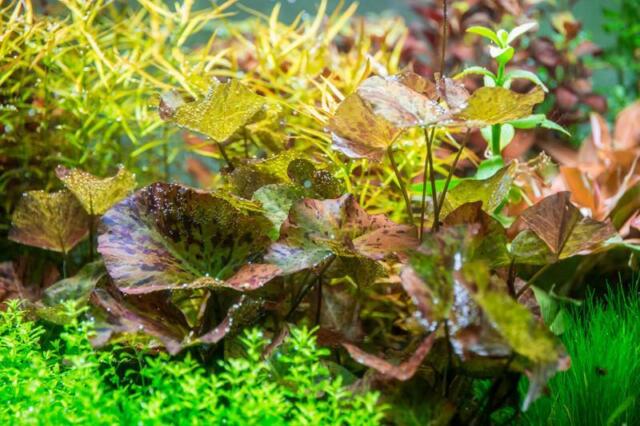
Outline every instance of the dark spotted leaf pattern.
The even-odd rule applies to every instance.
[[[381,215],[370,216],[359,205],[352,195],[348,194],[339,198],[326,200],[304,199],[294,204],[287,219],[282,225],[280,239],[272,245],[264,260],[277,266],[285,273],[291,273],[316,266],[333,255],[349,257],[363,257],[375,260],[379,260],[392,253],[405,251],[418,245],[414,228],[406,225],[398,225]]]
[[[20,200],[12,217],[12,227],[9,233],[9,239],[19,243],[66,254],[88,234],[88,217],[82,206],[71,192],[64,190],[51,193],[41,191],[26,192]]]
[[[270,241],[267,235],[269,223],[263,216],[235,207],[241,205],[215,194],[175,184],[156,183],[141,190],[115,206],[104,215],[100,232],[98,250],[103,256],[107,269],[119,289],[125,293],[138,294],[170,289],[229,287],[239,290],[251,290],[259,287],[279,273],[278,269],[271,265],[258,266],[250,263],[257,260]]]

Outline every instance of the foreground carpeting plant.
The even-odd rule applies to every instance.
[[[578,425],[582,426],[611,425],[631,425],[640,424],[640,333],[640,302],[638,281],[627,289],[621,285],[609,287],[605,298],[589,297],[583,307],[577,308],[574,315],[566,315],[565,333],[561,337],[572,358],[572,369],[559,374],[549,382],[549,394],[533,404],[530,410],[523,414],[522,423],[528,425]]]
[[[54,425],[77,424],[109,425],[124,424],[152,425],[171,424],[286,425],[317,425],[332,424],[355,425],[375,425],[380,423],[386,408],[378,403],[378,395],[374,393],[355,395],[344,386],[343,376],[332,375],[325,361],[328,351],[317,347],[314,333],[304,328],[293,329],[283,346],[263,360],[266,342],[259,330],[247,331],[240,340],[244,349],[244,356],[231,358],[221,363],[215,371],[207,371],[189,356],[181,360],[170,360],[167,355],[124,352],[116,348],[110,351],[94,351],[87,338],[94,328],[90,322],[75,322],[66,327],[56,336],[56,331],[28,319],[17,302],[11,302],[5,312],[0,313],[0,423],[8,425]]]

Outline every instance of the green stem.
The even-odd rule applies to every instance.
[[[449,170],[444,186],[442,193],[440,195],[438,202],[438,207],[434,214],[435,220],[439,220],[439,218],[441,211],[452,177],[460,158],[462,153],[468,143],[470,132],[468,129],[465,137],[459,149]]]
[[[65,250],[62,254],[62,273],[63,279],[66,279],[68,276],[68,268],[67,263],[68,265],[68,254]]]
[[[433,162],[433,155],[432,148],[434,139],[435,129],[433,129],[427,143],[427,158],[429,165],[429,177],[431,185],[432,195],[432,199],[434,215],[434,220],[432,226],[432,231],[437,231],[439,228],[439,220],[435,217],[435,213],[439,210],[437,195],[435,173]],[[425,138],[427,136],[425,128]]]
[[[315,281],[313,280],[309,282],[304,286],[294,301],[293,301],[289,311],[285,317],[285,321],[289,321],[299,305],[302,301],[311,288],[317,283],[321,282],[323,274],[324,274],[334,261],[336,257],[335,255],[332,255],[325,263],[317,275]]]
[[[225,149],[222,143],[218,142],[216,142],[216,144],[220,152],[228,167],[232,170],[234,169],[234,166],[227,154]]]
[[[499,124],[495,124],[491,126],[492,135],[491,133],[491,147],[492,155],[493,157],[498,156],[500,156],[500,143],[501,129],[501,125]]]
[[[92,261],[94,260],[95,246],[95,232],[96,234],[95,225],[95,220],[96,216],[92,214],[88,214],[89,222],[89,260]]]
[[[390,146],[387,151],[388,156],[393,170],[404,200],[407,213],[409,220],[412,225],[415,225],[413,214],[411,206],[411,202],[405,185],[393,155],[393,151]]]
[[[536,272],[519,291],[516,293],[515,298],[517,300],[543,273],[547,271],[552,264],[550,263],[548,264],[547,264]]]
[[[419,236],[421,242],[423,237],[424,231],[424,225],[426,210],[426,192],[428,176],[429,166],[429,158],[428,153],[425,153],[425,157],[423,169],[423,176],[422,180],[423,184],[422,189],[421,205],[420,228]],[[426,128],[424,133],[425,135],[425,146],[430,145],[435,133],[435,128],[432,128],[430,134],[427,136]]]

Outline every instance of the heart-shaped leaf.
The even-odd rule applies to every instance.
[[[267,236],[270,224],[263,216],[238,208],[239,204],[228,198],[176,184],[155,183],[141,190],[115,206],[104,215],[100,232],[98,250],[103,256],[107,269],[121,291],[125,293],[145,293],[167,289],[215,287],[229,287],[239,290],[249,290],[259,287],[278,274],[278,268],[272,265],[262,265],[250,264],[258,259],[271,240]]]
[[[217,142],[224,142],[244,126],[249,123],[265,104],[264,98],[253,93],[237,80],[231,80],[225,83],[215,81],[204,98],[188,102],[175,92],[170,92],[163,95],[160,104],[160,113],[162,118],[192,131],[203,134]]]
[[[369,78],[357,89],[357,93],[374,114],[379,116],[398,128],[425,127],[436,124],[441,126],[481,128],[495,124],[505,123],[531,115],[533,107],[544,99],[544,92],[538,87],[528,94],[520,94],[501,87],[482,87],[469,96],[463,86],[448,78],[442,78],[437,86],[438,97],[446,103],[446,107],[440,104],[435,96],[430,91],[426,94],[416,91],[413,87],[427,87],[416,82],[421,78],[402,79],[397,76],[385,78],[375,76]],[[408,81],[412,87],[405,85]]]
[[[88,217],[82,206],[71,192],[65,190],[52,193],[41,191],[32,191],[25,193],[20,200],[12,217],[12,227],[9,233],[9,239],[19,243],[66,254],[88,234]]]
[[[456,121],[464,121],[466,127],[483,127],[494,124],[504,123],[531,115],[534,106],[544,100],[544,91],[537,86],[532,92],[524,94],[520,94],[504,88],[498,87],[483,87],[476,90],[468,100],[468,106],[456,116]]]
[[[457,185],[448,192],[441,209],[441,215],[444,217],[462,205],[470,203],[481,202],[483,210],[489,213],[493,213],[502,203],[508,194],[514,179],[516,170],[516,164],[512,163],[504,167],[491,176],[485,179],[462,179],[458,185]]]
[[[609,222],[600,222],[587,217],[583,217],[579,210],[570,202],[570,192],[560,192],[545,198],[523,212],[509,230],[511,235],[516,235],[520,231],[529,230],[545,244],[556,260],[590,252],[603,246],[606,241],[616,236],[616,231]],[[512,243],[512,250],[521,257],[527,255],[522,249],[525,241],[530,248],[536,247],[530,236],[525,240],[521,239]],[[532,253],[539,253],[541,249],[534,249]]]
[[[396,139],[401,131],[389,122],[373,112],[369,105],[365,103],[358,94],[354,93],[346,97],[338,107],[334,115],[329,122],[329,129],[332,133],[333,148],[352,158],[365,158],[376,161],[380,161],[388,148]]]
[[[79,169],[69,169],[59,165],[56,169],[56,173],[59,179],[64,183],[65,187],[71,191],[81,203],[87,213],[91,215],[102,215],[115,204],[129,195],[135,189],[136,183],[134,174],[128,171],[123,167],[119,167],[117,174],[112,177],[101,179]]]
[[[357,88],[357,93],[370,107],[373,112],[399,128],[423,127],[450,119],[450,113],[435,100],[403,84],[407,80],[400,80],[394,77],[386,78],[375,76],[367,79]]]
[[[511,260],[507,246],[508,242],[507,233],[501,224],[482,209],[482,202],[478,201],[477,202],[464,204],[445,217],[444,224],[450,226],[477,225],[477,243],[472,246],[473,251],[469,257],[473,260],[483,260],[493,267],[504,266],[509,264]]]
[[[414,227],[395,224],[382,215],[368,215],[358,204],[353,195],[347,194],[339,198],[324,200],[304,199],[294,204],[287,219],[282,225],[280,240],[272,245],[265,259],[278,267],[287,274],[314,267],[333,255],[351,257],[364,257],[375,260],[379,260],[390,254],[403,251],[414,247],[418,244]]]

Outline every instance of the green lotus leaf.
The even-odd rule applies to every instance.
[[[541,260],[548,259],[561,260],[575,255],[588,253],[605,248],[606,241],[617,236],[617,232],[610,222],[602,222],[583,216],[578,209],[570,201],[571,194],[567,192],[561,192],[547,197],[525,210],[511,227],[510,234],[517,236],[512,245],[515,257],[527,261],[528,257]],[[552,255],[542,256],[544,252],[537,240],[533,238],[532,233],[544,243]],[[530,230],[526,237],[519,237],[520,232]],[[530,255],[526,251],[530,249]]]
[[[251,290],[261,286],[279,273],[277,266],[255,263],[271,241],[267,235],[270,225],[266,218],[251,211],[240,210],[227,200],[218,195],[175,184],[156,183],[144,188],[115,206],[103,216],[98,241],[98,250],[103,256],[107,269],[120,291],[130,294],[138,294],[170,289],[228,287],[238,290]]]
[[[33,307],[37,316],[43,319],[56,324],[63,325],[70,323],[78,313],[78,308],[87,304],[90,296],[95,287],[107,275],[102,261],[97,261],[85,265],[77,274],[72,277],[61,280],[46,289],[43,294],[42,299],[34,304]]]
[[[266,185],[286,183],[291,183],[288,173],[289,165],[294,161],[301,158],[302,154],[295,151],[289,150],[263,160],[254,160],[238,165],[229,176],[230,183],[233,187],[235,193],[244,198],[250,199],[256,190]],[[304,161],[310,164],[307,160]]]
[[[208,92],[202,99],[187,101],[175,92],[170,92],[163,95],[160,104],[160,113],[162,118],[189,130],[203,134],[217,142],[224,142],[240,129],[248,124],[265,105],[265,99],[253,93],[237,80],[231,80],[225,83],[214,81]]]
[[[483,210],[489,213],[493,213],[502,203],[509,192],[515,175],[516,163],[512,163],[504,167],[488,178],[484,179],[464,179],[457,185],[448,192],[443,204],[441,211],[441,217],[445,217],[454,210],[463,205],[469,203],[481,202]]]
[[[71,192],[65,190],[52,193],[41,191],[32,191],[25,193],[18,203],[12,217],[12,227],[9,232],[9,239],[19,243],[62,253],[67,253],[87,235],[89,219],[81,204]]]
[[[520,94],[505,88],[499,87],[482,87],[473,92],[469,99],[466,108],[456,115],[456,121],[464,121],[466,127],[483,127],[490,125],[504,123],[531,115],[534,106],[544,100],[544,91],[537,86],[532,92],[524,94]]]
[[[502,282],[498,283],[499,279],[494,276],[490,279],[488,270],[484,270],[480,264],[469,264],[465,271],[468,280],[473,283],[475,289],[472,293],[474,299],[494,324],[499,331],[515,351],[536,363],[546,364],[556,362],[562,350],[562,346],[552,333],[540,322],[536,319],[528,309],[515,301],[506,291],[506,284]]]
[[[115,176],[102,179],[79,169],[69,169],[59,165],[56,169],[56,173],[59,179],[64,183],[65,187],[75,195],[82,205],[87,213],[91,215],[102,215],[115,204],[129,195],[136,187],[135,175],[121,166]]]
[[[395,224],[382,215],[368,215],[357,203],[352,195],[348,194],[339,198],[326,200],[304,199],[297,202],[292,206],[287,219],[282,225],[280,239],[272,245],[265,258],[268,262],[278,266],[283,272],[288,274],[316,266],[333,255],[348,257],[361,257],[377,260],[395,252],[399,252],[415,247],[417,243],[414,227]]]
[[[46,289],[43,294],[42,301],[45,305],[50,306],[61,304],[68,301],[85,302],[88,300],[91,293],[99,281],[106,276],[106,271],[102,261],[96,261],[87,264],[72,277],[61,280]]]
[[[279,235],[279,231],[282,224],[287,219],[291,206],[297,201],[305,197],[305,192],[302,188],[296,185],[284,184],[274,184],[264,186],[257,190],[253,195],[253,199],[261,202],[265,216],[273,223],[273,228],[271,233],[272,239],[277,239]]]

